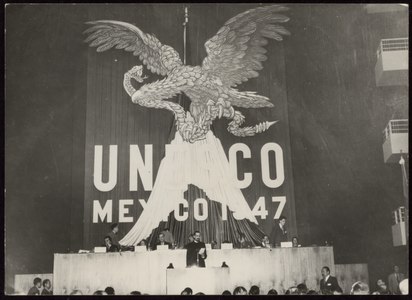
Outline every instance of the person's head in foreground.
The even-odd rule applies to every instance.
[[[47,289],[50,289],[51,287],[51,281],[49,279],[45,279],[44,281],[43,279],[43,287]]]
[[[288,290],[289,293],[287,294],[292,295],[298,295],[299,293],[298,288],[294,286],[292,288],[291,286]]]
[[[82,292],[79,290],[74,290],[69,294],[72,295],[82,295]]]
[[[353,295],[367,295],[370,293],[369,288],[369,286],[365,283],[360,281],[356,281],[352,286],[350,294]]]
[[[254,285],[250,288],[249,293],[249,295],[259,295],[260,291],[259,287],[255,285]]]
[[[188,287],[184,289],[181,293],[181,295],[192,295],[193,293],[192,289]]]
[[[240,286],[241,287],[236,287],[233,292],[233,295],[247,295],[247,291],[244,287]]]
[[[278,293],[275,289],[271,289],[268,291],[268,295],[278,295]]]
[[[299,295],[303,295],[307,294],[308,289],[306,285],[307,284],[302,283],[298,285],[297,284],[298,293]]]
[[[129,294],[132,295],[141,295],[141,292],[139,291],[133,291]]]
[[[230,291],[228,290],[224,290],[226,291],[223,291],[222,295],[227,295],[225,296],[229,295],[232,295]]]
[[[105,291],[107,294],[108,295],[115,295],[115,291],[113,287],[106,287]]]
[[[321,269],[321,275],[324,280],[328,275],[330,275],[330,271],[329,267],[325,266]]]
[[[374,293],[381,295],[390,294],[390,293],[386,284],[384,280],[380,279],[378,279],[376,283],[376,284],[378,288],[378,290]]]
[[[104,291],[102,290],[98,290],[94,292],[93,295],[109,295]]]
[[[33,280],[33,285],[39,289],[41,288],[42,282],[41,278],[37,277]]]

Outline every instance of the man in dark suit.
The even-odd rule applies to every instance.
[[[186,257],[187,267],[197,266],[198,267],[205,267],[205,259],[207,258],[206,247],[204,243],[200,241],[200,233],[199,231],[195,231],[193,236],[194,240],[194,241],[186,245],[187,252]]]
[[[120,251],[119,247],[113,244],[110,236],[106,236],[104,239],[106,250],[106,252],[118,252]]]
[[[36,277],[33,281],[33,288],[32,286],[28,292],[28,295],[40,295],[40,290],[42,282],[42,280],[40,278]]]
[[[112,244],[116,246],[120,249],[119,239],[118,235],[119,229],[118,223],[115,223],[110,226],[110,232],[106,235],[109,236],[111,238]]]
[[[320,282],[320,290],[323,295],[331,295],[334,293],[332,292],[337,292],[341,293],[342,291],[338,283],[337,278],[330,275],[330,271],[329,267],[326,266],[322,268],[321,272],[322,278]]]
[[[405,276],[402,272],[401,274],[399,268],[396,264],[393,269],[394,269],[394,272],[388,276],[388,288],[390,292],[394,295],[400,295],[399,284],[401,281],[405,279]]]
[[[270,236],[270,241],[273,247],[280,247],[280,243],[288,241],[288,238],[285,223],[286,225],[286,217],[284,216],[280,216],[278,224],[275,224]]]
[[[153,250],[157,250],[157,246],[163,245],[167,245],[168,247],[168,249],[172,249],[172,244],[169,243],[165,241],[165,235],[162,233],[160,233],[158,237],[158,241],[153,248]]]

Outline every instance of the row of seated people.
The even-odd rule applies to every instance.
[[[272,248],[269,240],[267,236],[264,236],[260,245],[253,245],[250,241],[246,241],[245,236],[241,233],[238,241],[233,247],[242,249],[249,248]],[[145,239],[141,240],[138,244],[138,246],[145,246],[148,251],[154,250],[153,251],[157,250],[157,246],[167,246],[168,249],[178,249],[177,243],[170,243],[166,241],[164,233],[159,233],[157,243],[151,247],[150,247]],[[115,244],[110,236],[105,236],[104,241],[104,247],[106,247],[106,252],[132,251],[133,251],[134,247],[127,246],[123,246],[119,244]],[[291,244],[292,247],[302,247],[299,245],[297,237],[293,237]],[[212,240],[211,247],[214,250],[217,246],[217,242]],[[188,236],[188,243],[193,242],[193,235]],[[231,244],[231,241],[223,241],[222,244]],[[186,245],[182,248],[185,249]]]
[[[310,289],[303,283],[291,287],[284,292],[284,295],[342,295],[344,294],[339,286],[332,288],[324,288],[318,291]],[[378,286],[378,290],[372,293],[370,291],[368,284],[361,281],[356,281],[351,288],[350,295],[367,295],[371,294],[376,295],[392,295],[388,290],[384,291],[382,290],[382,286]],[[233,292],[226,290],[222,292],[222,296],[231,295],[263,295],[258,285],[252,285],[248,291],[245,287],[241,286],[236,287]],[[93,295],[115,295],[115,291],[113,287],[108,287],[104,290],[98,290],[93,293]],[[399,285],[400,294],[404,295],[408,295],[408,279],[404,279]],[[205,295],[203,292],[198,292],[193,294],[193,291],[189,286],[181,292],[181,295]],[[267,293],[267,295],[281,295],[276,289],[270,289]],[[84,295],[80,290],[75,290],[70,293],[70,295]],[[130,293],[130,295],[148,295],[136,290]]]
[[[124,246],[120,245],[118,237],[118,224],[116,223],[112,225],[111,230],[104,238],[104,245],[106,248],[106,252],[133,251],[134,247]],[[166,246],[170,249],[176,249],[178,248],[172,234],[167,227],[163,231],[158,234],[158,238],[155,244],[151,248],[145,239],[141,240],[137,246],[145,246],[149,250],[157,250],[157,245]],[[274,244],[270,242],[268,235],[263,236],[260,244],[256,245],[251,242],[246,240],[246,236],[242,233],[238,233],[238,240],[234,244],[234,248],[271,248],[275,246]],[[293,237],[291,243],[291,247],[300,247],[297,237]],[[188,238],[188,244],[194,241],[193,233]],[[213,240],[211,243],[211,249],[216,248],[217,243]],[[223,241],[223,243],[230,243],[230,241]]]
[[[281,243],[289,241],[288,237],[288,233],[286,229],[286,216],[280,216],[279,220],[274,226],[270,235],[270,241],[268,235],[264,235],[259,245],[253,244],[245,239],[246,237],[244,233],[238,233],[238,239],[234,243],[236,248],[246,248],[259,247],[268,248],[281,246]],[[119,223],[115,223],[110,226],[110,232],[106,235],[104,239],[107,252],[114,252],[118,251],[131,250],[131,247],[121,246],[119,242],[120,238],[119,229]],[[171,249],[177,248],[173,235],[167,227],[159,234],[156,244],[147,250],[156,250],[157,245],[166,245]],[[297,237],[292,237],[291,241],[292,247],[300,247]],[[193,242],[193,233],[188,238],[188,243]],[[139,242],[142,245],[147,246],[147,242],[143,240]],[[218,243],[212,242],[212,247]],[[223,241],[225,242],[229,243],[229,241]]]
[[[388,277],[389,286],[386,284],[384,280],[378,279],[376,283],[377,289],[371,293],[369,287],[365,282],[359,281],[353,283],[350,294],[396,295],[403,294],[408,294],[408,280],[403,273],[399,272],[399,267],[395,265],[392,273]],[[304,282],[285,291],[284,294],[299,295],[314,295],[318,294],[325,295],[339,295],[343,294],[343,291],[339,285],[337,278],[331,275],[329,267],[325,266],[321,269],[321,274],[322,278],[320,282],[320,287],[319,292],[308,288]],[[51,282],[48,278],[42,281],[40,278],[35,278],[33,282],[33,286],[28,293],[30,295],[53,295],[51,286]],[[256,285],[252,285],[249,290],[249,292],[242,286],[236,287],[233,292],[233,295],[260,295],[260,288]],[[93,293],[95,295],[114,295],[115,291],[113,287],[108,287],[104,290],[99,290]],[[189,286],[181,292],[181,295],[192,295],[193,291]],[[279,293],[274,289],[270,289],[267,294],[270,295],[276,295]],[[83,293],[79,290],[75,290],[70,293],[72,295],[82,295]],[[221,295],[231,295],[230,290],[225,290]],[[132,291],[130,295],[140,295],[140,291]],[[42,283],[44,289],[40,291]],[[199,292],[196,294],[204,294]]]

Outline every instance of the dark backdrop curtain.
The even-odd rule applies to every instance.
[[[239,233],[245,233],[245,239],[255,245],[260,245],[261,240],[265,234],[259,226],[246,219],[240,220],[236,220],[233,216],[233,212],[227,209],[227,220],[222,220],[222,207],[221,203],[209,199],[204,191],[193,185],[189,185],[184,197],[188,202],[188,219],[184,221],[176,221],[173,211],[169,216],[167,222],[161,222],[157,228],[153,230],[151,235],[148,238],[149,245],[152,247],[157,241],[159,233],[168,227],[174,237],[177,247],[181,248],[188,243],[188,236],[197,230],[200,231],[203,242],[208,243],[216,242],[218,247],[225,241],[232,242],[236,248],[238,243]],[[194,209],[194,201],[199,198],[206,199],[207,205],[204,209],[208,209],[208,218],[204,221],[197,221],[194,217],[193,211]],[[181,204],[180,213],[182,213],[183,207]],[[200,211],[200,215],[205,212]]]

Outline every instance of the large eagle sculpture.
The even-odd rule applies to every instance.
[[[208,40],[205,44],[207,56],[203,61],[201,66],[191,66],[183,64],[177,52],[171,47],[163,44],[154,36],[143,32],[135,26],[125,22],[106,20],[87,22],[91,27],[84,32],[89,35],[84,42],[89,42],[91,47],[97,47],[97,52],[102,52],[112,48],[121,49],[131,52],[141,60],[151,72],[164,76],[164,79],[143,85],[137,90],[131,85],[131,78],[141,83],[146,79],[142,75],[143,66],[135,66],[124,75],[123,85],[133,102],[145,107],[166,109],[172,111],[175,116],[177,129],[184,140],[192,143],[204,138],[212,123],[217,117],[224,117],[231,120],[228,127],[228,131],[237,136],[252,136],[268,129],[274,122],[263,122],[254,126],[241,128],[240,126],[244,121],[244,116],[232,106],[248,108],[274,107],[268,98],[249,91],[245,92],[239,91],[235,87],[251,78],[259,77],[258,71],[262,69],[262,62],[267,59],[264,47],[268,42],[267,38],[282,41],[282,36],[291,34],[279,23],[287,22],[289,18],[278,13],[289,9],[279,5],[271,5],[248,10],[228,20],[215,36]],[[190,112],[186,112],[177,102],[165,101],[180,93],[184,93],[191,99]]]

